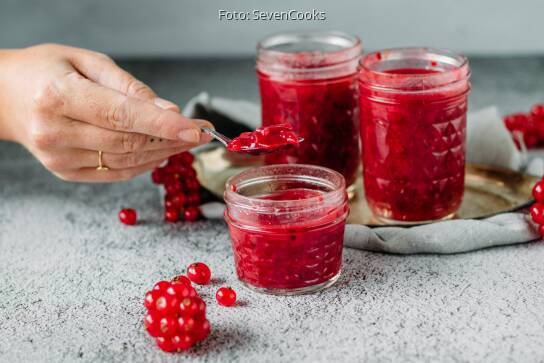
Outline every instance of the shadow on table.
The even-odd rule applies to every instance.
[[[191,356],[195,357],[200,356],[208,355],[221,352],[222,354],[226,351],[235,347],[237,351],[244,350],[246,346],[251,345],[251,336],[248,331],[239,327],[221,327],[214,328],[212,325],[212,332],[210,336],[201,343],[196,345],[191,351]]]

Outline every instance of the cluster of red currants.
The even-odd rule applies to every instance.
[[[155,340],[160,349],[167,352],[186,351],[198,342],[203,340],[209,335],[211,328],[205,314],[206,310],[206,304],[189,282],[181,277],[170,281],[160,281],[154,285],[153,289],[145,294],[144,303],[147,310],[144,320],[144,324],[147,331]]]
[[[533,196],[536,201],[530,208],[530,212],[532,220],[539,225],[539,234],[544,237],[544,180],[539,180],[534,186],[532,192]]]
[[[176,222],[180,220],[184,220],[190,222],[196,221],[200,216],[200,184],[196,176],[196,172],[192,166],[194,159],[193,155],[189,152],[184,152],[171,156],[165,166],[156,168],[152,171],[151,176],[153,183],[163,185],[166,192],[164,203],[164,217],[167,222]]]
[[[522,137],[525,145],[528,148],[532,148],[540,145],[544,145],[544,104],[534,104],[529,113],[516,113],[508,115],[503,118],[503,121],[506,127],[510,132],[518,148],[520,147],[518,137]]]
[[[155,338],[155,342],[160,349],[167,352],[185,351],[206,338],[211,333],[211,326],[206,317],[206,304],[192,285],[192,282],[197,284],[206,285],[211,281],[211,272],[208,266],[200,261],[189,265],[187,269],[187,275],[180,275],[169,281],[160,281],[155,284],[152,290],[146,293],[144,299],[144,305],[147,310],[144,320],[144,325],[149,335]],[[236,293],[229,287],[221,287],[216,294],[216,298],[219,304],[225,306],[232,306],[236,300]]]
[[[176,222],[180,220],[191,222],[198,220],[200,216],[200,184],[196,176],[196,172],[192,166],[194,159],[193,155],[189,152],[184,152],[171,156],[165,166],[156,168],[152,171],[151,176],[153,183],[163,185],[166,192],[164,203],[165,208],[164,215],[165,220],[169,222]],[[127,225],[135,225],[137,221],[137,212],[131,208],[124,208],[119,213],[119,218],[121,222]]]

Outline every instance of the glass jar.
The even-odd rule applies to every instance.
[[[349,210],[344,178],[339,173],[323,167],[308,165],[273,165],[250,169],[230,178],[227,182],[224,198],[226,203],[225,219],[229,227],[237,275],[245,285],[256,291],[274,294],[287,295],[312,292],[332,285],[339,276],[341,267],[343,240],[346,218]]]
[[[262,126],[287,123],[291,124],[296,132],[306,140],[297,147],[293,147],[266,156],[266,164],[298,163],[318,165],[330,168],[337,171],[343,175],[348,186],[354,183],[359,163],[359,139],[357,85],[357,66],[362,48],[360,40],[356,37],[337,32],[317,32],[313,33],[288,33],[271,36],[258,43],[257,65],[262,111]]]
[[[387,222],[398,223],[419,223],[452,217],[461,204],[464,188],[467,97],[470,89],[468,60],[463,56],[444,50],[424,48],[404,48],[379,51],[368,54],[361,59],[359,70],[360,112],[363,171],[365,193],[369,206],[376,216]]]

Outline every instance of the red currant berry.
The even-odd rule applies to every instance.
[[[148,292],[147,292],[144,298],[144,305],[147,310],[150,310],[155,309],[155,304],[157,299],[162,295],[161,291],[157,290],[152,290]]]
[[[174,171],[174,167],[171,163],[169,158],[167,165],[166,163],[166,165],[162,167],[165,178],[165,182],[167,182],[169,178],[169,177]]]
[[[188,334],[180,334],[182,335],[177,335],[173,337],[172,338],[172,342],[177,350],[183,351],[187,350],[193,346],[195,342],[193,338]]]
[[[540,180],[542,181],[538,181],[534,186],[532,190],[532,194],[536,201],[539,202],[544,202],[544,181]]]
[[[532,115],[540,118],[540,117],[544,117],[544,104],[534,104],[531,109],[531,113]]]
[[[197,295],[196,290],[191,286],[186,285],[181,283],[173,283],[171,289],[179,299],[183,299],[187,297],[196,297]]]
[[[164,217],[166,221],[173,223],[177,222],[179,219],[179,213],[178,209],[174,208],[166,208],[165,212],[164,213]]]
[[[159,322],[162,317],[161,316],[158,312],[154,311],[150,311],[145,315],[144,320],[144,325],[146,329],[150,336],[155,337],[160,335],[160,329]]]
[[[196,325],[196,320],[192,317],[188,315],[183,315],[178,318],[178,331],[181,332],[191,333],[194,329]]]
[[[182,289],[184,286],[180,284],[174,283],[173,283],[167,288],[166,293],[166,294],[174,296],[178,296],[178,291]]]
[[[192,286],[191,282],[187,276],[183,275],[178,275],[172,279],[172,283],[179,283],[183,284],[187,286]]]
[[[201,262],[197,262],[189,265],[187,269],[187,275],[189,279],[193,282],[201,285],[205,285],[209,283],[211,278],[211,272],[208,266]]]
[[[186,179],[184,184],[187,191],[198,191],[200,188],[200,183],[195,179]]]
[[[210,324],[208,320],[204,319],[205,320],[198,321],[195,328],[193,335],[193,336],[196,341],[201,341],[205,339],[210,333],[211,332],[211,328]]]
[[[171,166],[173,170],[175,168],[177,169],[180,165],[184,165],[183,164],[178,155],[174,155],[168,158],[167,166]]]
[[[200,211],[198,207],[196,207],[192,206],[194,207],[189,207],[184,211],[183,216],[185,221],[192,222],[197,221],[200,216]]]
[[[176,194],[182,191],[182,187],[179,181],[173,181],[175,182],[170,181],[169,182],[165,184],[165,190],[167,194],[172,194],[170,195]]]
[[[156,299],[155,305],[155,310],[160,313],[164,315],[176,312],[178,308],[179,304],[179,300],[177,295],[172,295],[167,293]]]
[[[236,301],[236,293],[232,288],[228,287],[222,287],[216,291],[216,299],[217,301],[220,305],[228,307],[233,305]]]
[[[191,206],[196,207],[200,205],[200,196],[198,192],[194,192],[190,194],[189,194],[186,199],[187,199],[187,205]]]
[[[530,213],[532,218],[535,223],[540,224],[544,224],[544,204],[538,203],[534,203],[530,208]]]
[[[170,338],[166,338],[160,336],[156,338],[156,343],[158,347],[162,350],[166,352],[172,352],[176,351],[176,346],[175,348],[174,344]]]
[[[200,319],[205,318],[206,308],[206,304],[203,299],[199,298],[198,300],[197,298],[197,310],[195,314],[196,317]]]
[[[171,284],[169,281],[165,281],[163,280],[158,282],[154,285],[153,290],[157,290],[163,292],[165,292]]]
[[[194,315],[198,314],[199,310],[199,301],[197,301],[198,297],[188,297],[183,299],[179,305],[179,312],[184,315],[194,316]]]
[[[180,209],[184,207],[186,200],[186,199],[185,195],[180,192],[177,193],[172,195],[168,195],[168,193],[165,197],[165,207],[168,208],[175,208],[179,210]]]
[[[183,291],[182,295],[185,297],[190,297],[192,298],[197,297],[199,296],[195,289],[191,286],[186,288],[188,289]]]
[[[541,237],[544,237],[544,225],[540,225],[539,228],[539,233]]]
[[[504,117],[503,121],[506,127],[509,131],[515,131],[513,130],[523,131],[527,129],[529,124],[530,124],[529,115],[528,115],[524,113],[513,113],[515,114],[511,114]]]
[[[163,169],[164,168],[156,168],[152,171],[151,175],[151,179],[153,183],[158,184],[162,184],[164,183],[164,179],[165,173]]]
[[[118,216],[121,222],[127,225],[132,225],[136,224],[137,218],[137,213],[134,209],[128,208],[124,208],[126,209],[122,209],[119,213]]]
[[[178,154],[183,164],[187,165],[191,165],[194,161],[194,157],[192,153],[188,152],[184,152],[179,154]]]
[[[535,130],[529,130],[524,133],[523,138],[525,144],[527,148],[532,148],[536,146],[538,144],[539,140]]]
[[[159,322],[159,326],[160,336],[166,337],[170,337],[176,334],[178,329],[178,325],[177,320],[175,316],[165,316],[161,318]]]
[[[185,180],[185,184],[187,187],[187,182],[195,182],[199,185],[198,181],[196,176],[197,176],[195,169],[191,167],[188,167],[185,172],[184,174]]]

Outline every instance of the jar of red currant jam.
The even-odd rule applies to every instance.
[[[360,40],[356,37],[336,32],[317,32],[313,33],[288,33],[271,36],[258,43],[257,68],[261,98],[263,126],[288,123],[292,125],[295,132],[305,140],[301,144],[266,156],[266,164],[310,164],[324,166],[337,171],[343,175],[349,187],[355,180],[359,163],[359,139],[357,85],[357,66],[362,48]]]
[[[464,187],[467,98],[470,88],[469,78],[470,74],[468,62],[465,57],[448,51],[425,48],[406,48],[385,50],[368,54],[361,59],[359,73],[360,109],[363,173],[366,198],[371,209],[378,218],[390,223],[419,223],[452,217],[461,204]]]
[[[237,275],[245,285],[256,291],[281,295],[287,295],[311,292],[330,286],[336,281],[340,274],[344,231],[346,218],[349,210],[344,178],[333,170],[317,166],[301,165],[272,165],[247,170],[229,179],[224,196],[226,204],[225,218],[229,228],[232,244]]]

